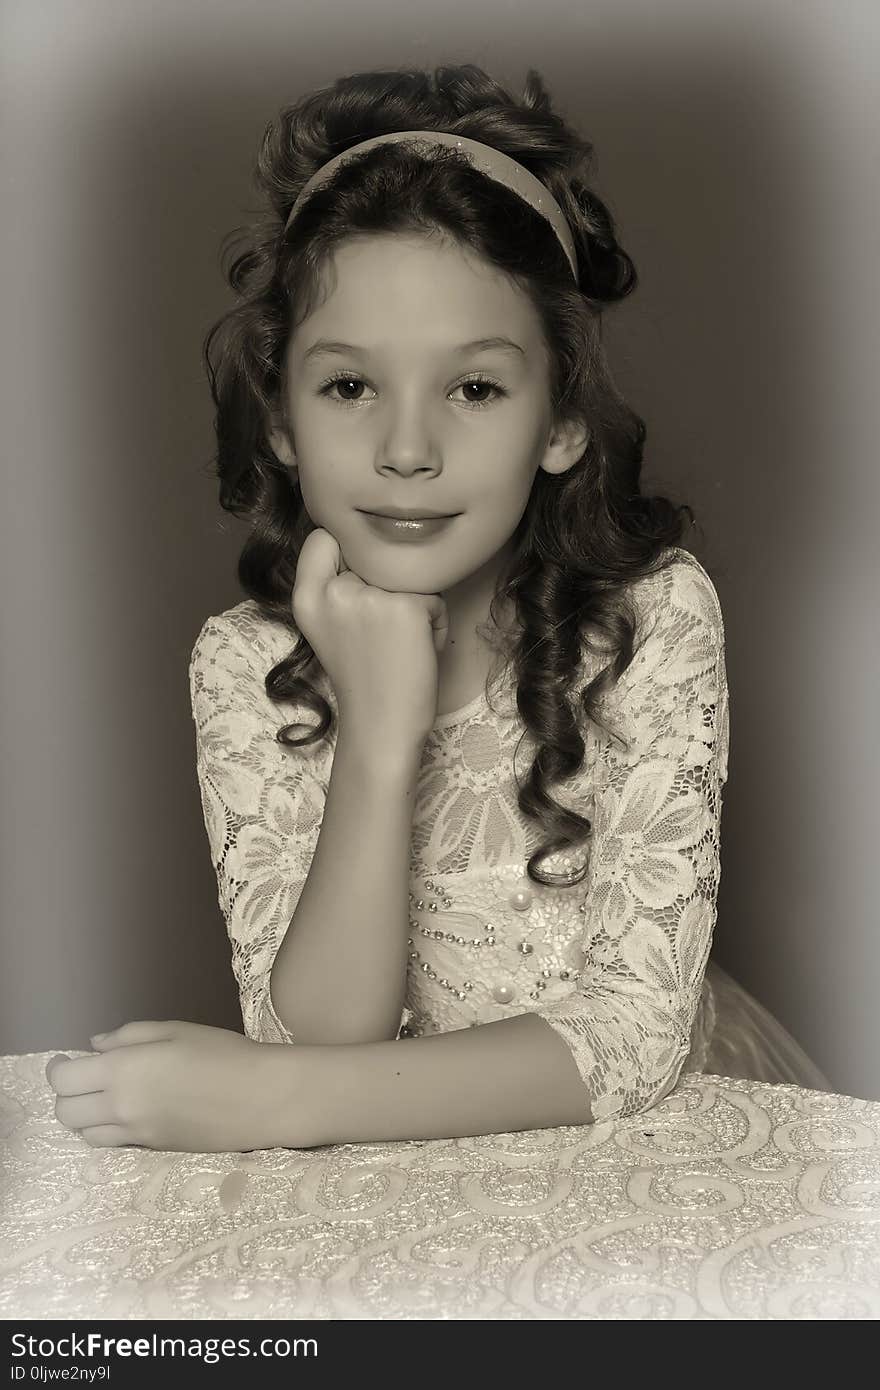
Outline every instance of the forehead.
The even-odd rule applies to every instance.
[[[359,342],[377,341],[386,335],[441,346],[494,335],[507,335],[534,352],[541,341],[541,322],[530,298],[512,279],[468,249],[441,238],[397,233],[358,238],[338,247],[321,270],[317,295],[311,310],[295,330],[294,338],[303,349],[317,336],[344,336],[343,332],[360,332]]]

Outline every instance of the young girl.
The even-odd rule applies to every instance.
[[[687,1070],[828,1088],[787,1031],[709,960],[716,909],[722,788],[727,777],[728,707],[722,614],[710,576],[680,542],[685,508],[638,492],[645,428],[615,390],[601,344],[601,313],[637,284],[607,209],[584,180],[591,150],[555,113],[534,71],[519,104],[476,66],[353,75],[285,110],[266,133],[258,165],[269,208],[229,273],[239,301],[209,333],[205,349],[217,417],[220,504],[250,525],[238,571],[247,599],[203,624],[189,671],[202,806],[240,993],[245,1035],[175,1021],[132,1023],[94,1042],[96,1055],[50,1062],[60,1118],[93,1143],[211,1151],[469,1135],[627,1118],[655,1105]]]

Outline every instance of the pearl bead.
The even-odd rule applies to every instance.
[[[511,905],[518,911],[527,911],[531,905],[533,898],[532,892],[527,889],[518,889],[510,894],[509,900]]]
[[[518,948],[521,954],[526,955],[533,954],[534,948],[529,942],[521,941]]]
[[[498,985],[492,990],[494,1001],[504,1004],[511,1002],[514,996],[514,992],[511,986],[507,985]]]

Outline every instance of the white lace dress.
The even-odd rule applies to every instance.
[[[670,1092],[683,1070],[832,1089],[781,1024],[709,959],[720,876],[721,790],[727,778],[729,722],[722,613],[710,576],[690,553],[676,547],[670,567],[631,585],[638,621],[635,658],[600,706],[604,730],[587,725],[585,766],[553,795],[591,820],[592,834],[585,848],[543,860],[542,867],[559,872],[589,859],[588,876],[576,887],[545,887],[528,880],[524,865],[543,837],[518,808],[515,769],[523,779],[536,747],[516,711],[514,682],[508,670],[465,708],[438,717],[422,751],[410,853],[410,956],[402,1037],[469,1027],[530,1010],[542,1016],[570,1048],[597,1119],[637,1114]],[[295,635],[246,600],[204,623],[191,655],[190,680],[201,801],[247,1036],[269,1042],[296,1042],[277,1016],[269,991],[270,971],[299,898],[316,847],[333,758],[334,737],[302,750],[277,743],[276,730],[293,721],[314,723],[314,715],[299,704],[272,702],[265,692],[265,675],[293,647]],[[607,655],[585,652],[577,690],[607,663]],[[322,673],[320,688],[336,711],[333,687]]]

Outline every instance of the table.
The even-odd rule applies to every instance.
[[[44,1068],[55,1051],[0,1058],[0,1139],[4,1145],[1,1181],[0,1316],[6,1319],[477,1319],[481,1320],[656,1319],[873,1319],[880,1315],[880,1102],[727,1078],[686,1074],[673,1093],[652,1109],[628,1121],[469,1138],[269,1150],[243,1154],[180,1154],[133,1148],[95,1149],[57,1122]]]

